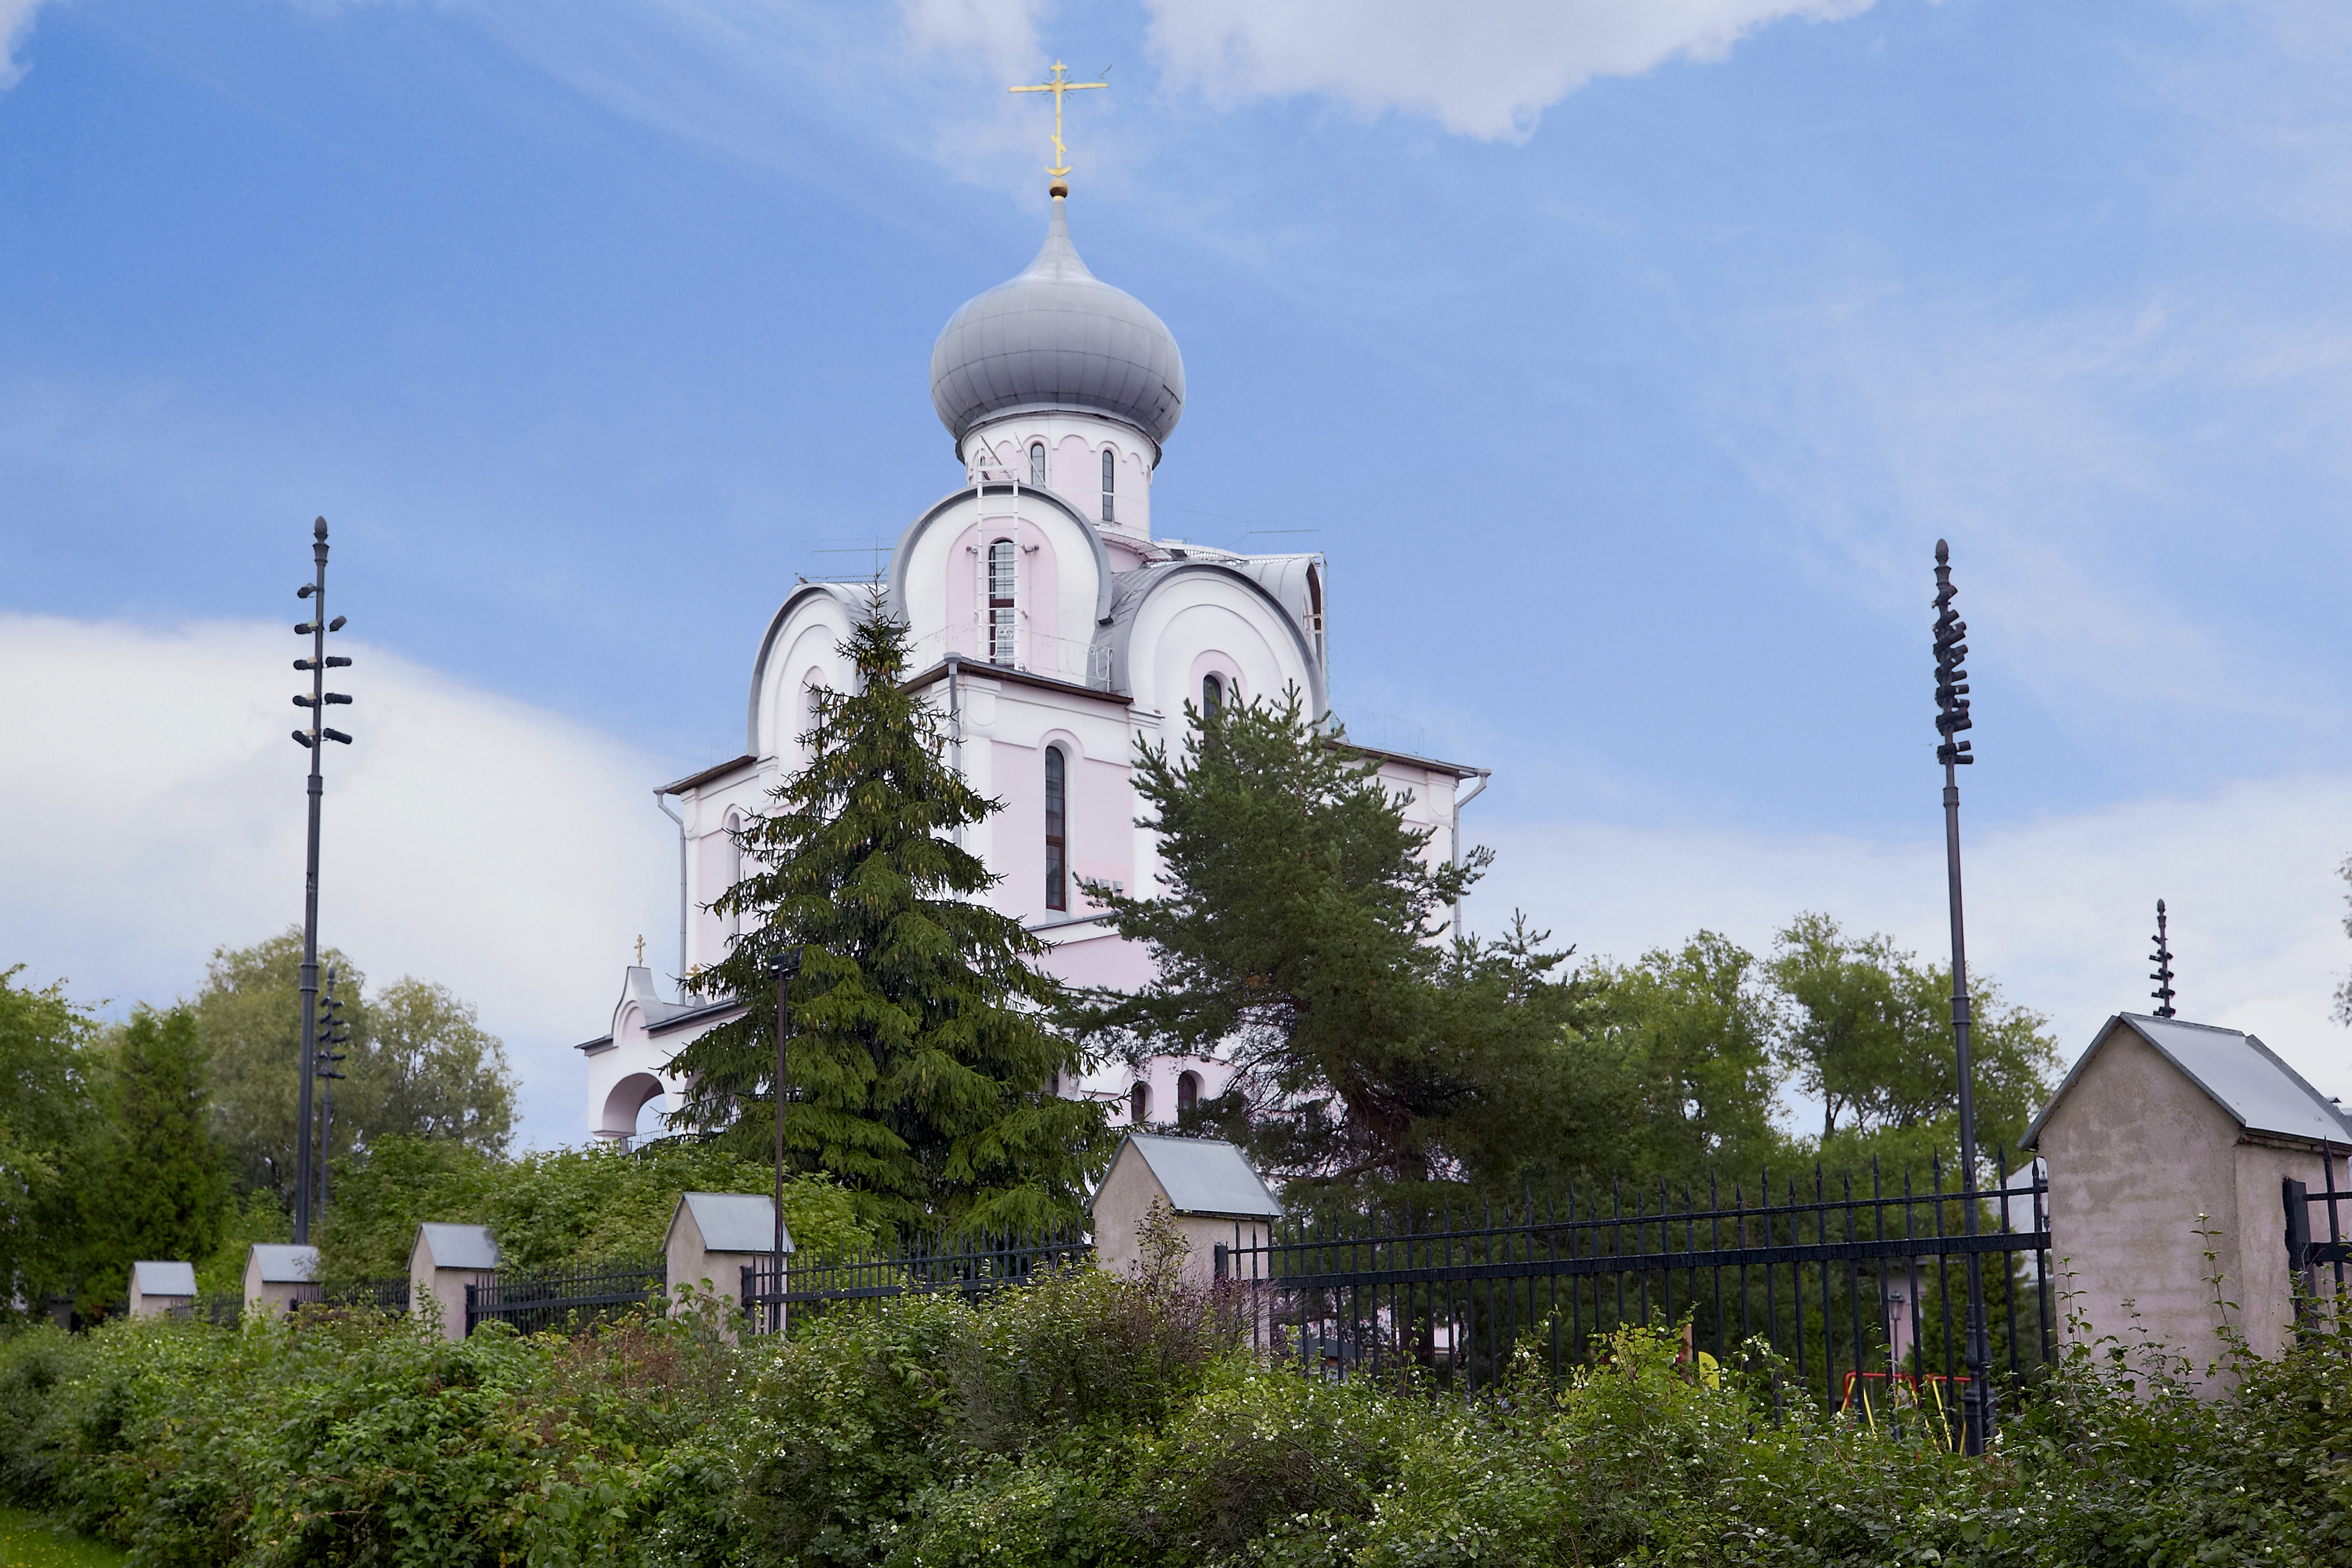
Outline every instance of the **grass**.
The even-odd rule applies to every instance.
[[[106,1544],[71,1532],[37,1515],[13,1509],[0,1509],[0,1568],[116,1568],[127,1561],[125,1554]]]

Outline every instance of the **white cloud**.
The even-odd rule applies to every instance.
[[[14,85],[23,77],[27,68],[16,58],[15,51],[30,32],[35,16],[44,0],[0,0],[0,91]]]
[[[2143,801],[1987,832],[1963,825],[1969,964],[1999,979],[2009,999],[2050,1016],[2069,1062],[2111,1013],[2147,1010],[2155,899],[2168,899],[2182,1016],[2256,1033],[2326,1092],[2352,1099],[2352,1035],[2330,1021],[2331,993],[2352,962],[2343,926],[2346,889],[2334,868],[2352,845],[2352,776],[2305,776],[2235,784],[2202,799]],[[1640,829],[1597,823],[1500,825],[1479,835],[1499,850],[1498,868],[1475,897],[1470,925],[1493,931],[1515,904],[1586,953],[1627,959],[1710,927],[1761,953],[1776,931],[1801,910],[1824,910],[1855,931],[1885,931],[1927,959],[1948,958],[1941,819],[1929,795],[1916,837],[1898,843],[1826,836],[1802,838],[1706,829]]]
[[[919,48],[955,56],[1009,83],[1016,79],[1035,79],[1024,73],[1038,71],[1042,58],[1036,23],[1048,8],[1043,0],[901,0],[901,9],[909,39]]]
[[[320,896],[322,937],[352,952],[378,984],[408,973],[444,983],[478,1005],[486,1026],[505,1038],[524,1082],[524,1136],[541,1144],[577,1140],[583,1128],[573,1042],[603,1031],[635,938],[644,934],[655,965],[675,962],[675,838],[646,794],[663,775],[661,763],[566,720],[467,688],[360,642],[347,644],[356,664],[337,681],[358,700],[340,712],[357,743],[328,753]],[[305,847],[305,754],[291,740],[299,642],[284,626],[221,622],[165,630],[40,616],[0,616],[0,708],[10,726],[0,768],[0,964],[26,963],[37,979],[68,978],[78,997],[159,1002],[194,992],[215,945],[248,943],[301,921]]]
[[[1744,36],[1775,20],[1838,20],[1867,10],[1873,0],[1487,0],[1473,5],[1426,0],[1150,0],[1151,41],[1171,77],[1198,84],[1218,98],[1323,92],[1372,114],[1392,110],[1428,115],[1452,132],[1489,139],[1526,135],[1543,110],[1598,76],[1638,76],[1671,59],[1720,58]]]

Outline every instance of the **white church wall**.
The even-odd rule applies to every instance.
[[[759,716],[756,742],[750,749],[756,756],[798,760],[797,737],[806,730],[803,690],[812,675],[819,676],[822,684],[837,689],[848,684],[849,666],[836,650],[852,630],[849,607],[830,595],[804,596],[770,649],[761,669],[762,686],[755,710]]]
[[[1150,487],[1158,455],[1150,442],[1137,432],[1115,421],[1068,414],[1030,413],[981,427],[966,438],[967,468],[976,467],[976,455],[985,450],[992,471],[1013,473],[1025,487],[1030,481],[1029,449],[1033,442],[1043,441],[1047,448],[1046,486],[1088,520],[1100,523],[1101,453],[1107,447],[1115,453],[1115,530],[1146,539],[1150,532]]]
[[[1297,683],[1310,711],[1318,706],[1320,687],[1298,654],[1296,636],[1276,607],[1253,592],[1217,574],[1205,573],[1177,577],[1154,592],[1139,612],[1130,637],[1128,668],[1136,702],[1163,712],[1171,724],[1178,722],[1185,703],[1200,700],[1194,668],[1205,651],[1231,661],[1224,668],[1238,678],[1245,696],[1277,700],[1286,685]]]

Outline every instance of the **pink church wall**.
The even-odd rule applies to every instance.
[[[1108,987],[1131,991],[1146,986],[1154,975],[1148,952],[1141,946],[1109,934],[1067,942],[1054,949],[1042,966],[1066,984],[1082,987]]]
[[[1056,557],[1041,529],[1024,519],[1016,526],[1010,518],[991,518],[961,532],[948,552],[946,651],[984,660],[989,653],[983,589],[986,545],[999,539],[1012,538],[1019,550],[1015,596],[1022,638],[1016,645],[1016,661],[1025,668],[1058,677],[1062,672],[1059,647],[1059,576]]]
[[[1003,875],[999,904],[1025,920],[1083,915],[1091,908],[1078,884],[1085,879],[1118,882],[1134,890],[1131,788],[1127,766],[1087,758],[1069,731],[1049,731],[1036,747],[992,741],[993,791],[1006,805],[994,820],[992,868]],[[1045,903],[1044,745],[1059,744],[1067,758],[1065,855],[1070,879],[1067,911],[1048,911]]]

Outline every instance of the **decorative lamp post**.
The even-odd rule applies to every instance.
[[[784,1272],[785,1226],[782,1205],[785,1175],[784,1108],[786,1101],[786,1050],[791,1030],[791,985],[802,969],[802,957],[798,950],[787,950],[770,961],[776,985],[776,1068],[774,1080],[774,1200],[771,1289],[768,1332],[781,1332]]]
[[[344,1002],[335,995],[336,968],[329,965],[320,1005],[315,1075],[320,1080],[317,1162],[318,1173],[318,1215],[323,1220],[329,1203],[332,1082],[347,1078],[335,1068],[348,1057],[334,1050],[337,1046],[348,1043],[351,1037],[348,1023],[340,1016]]]
[[[2150,957],[2158,966],[2149,977],[2158,982],[2158,989],[2149,994],[2160,1004],[2154,1011],[2154,1016],[2169,1019],[2177,1015],[2172,1003],[2176,994],[2172,986],[2174,974],[2171,967],[2168,936],[2168,919],[2165,900],[2159,899],[2157,902],[2156,952]]]
[[[316,1065],[319,981],[317,938],[323,742],[352,743],[352,736],[321,723],[324,708],[352,703],[351,696],[324,689],[325,669],[350,666],[350,658],[325,655],[325,637],[344,627],[346,617],[325,618],[328,525],[322,516],[314,523],[314,580],[297,588],[298,598],[313,601],[311,619],[295,626],[296,634],[312,638],[312,657],[294,661],[295,669],[311,674],[311,692],[292,698],[294,705],[310,710],[310,729],[293,731],[293,739],[310,752],[308,780],[308,828],[303,959],[300,973],[301,1039],[295,1181],[294,1239],[297,1244],[308,1243],[310,1215],[314,1069]]]
[[[1945,540],[1936,545],[1934,647],[1936,658],[1938,745],[1936,755],[1943,768],[1953,987],[1951,1008],[1957,1058],[1964,1235],[1973,1239],[1979,1232],[1969,1006],[1966,973],[1957,767],[1974,763],[1971,742],[1956,737],[1972,727],[1965,668],[1967,627],[1951,608],[1955,595]],[[1965,1356],[1969,1381],[1962,1403],[1965,1448],[1969,1454],[1981,1454],[1996,1422],[1989,1379],[1990,1360],[1980,1255],[1970,1249],[1966,1261],[1968,1297]]]

